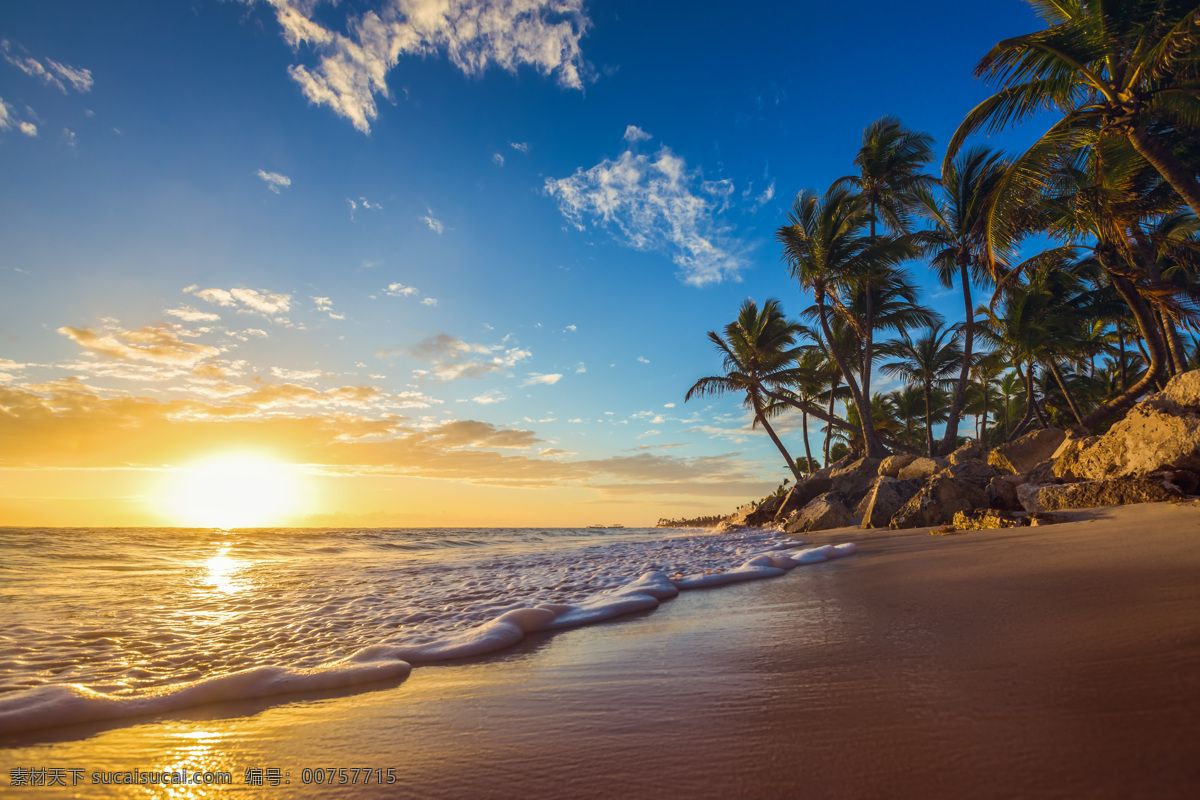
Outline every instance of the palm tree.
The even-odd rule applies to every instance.
[[[911,215],[908,210],[913,204],[915,191],[933,186],[936,179],[920,171],[931,160],[933,139],[928,133],[906,130],[898,119],[886,116],[868,126],[864,131],[861,147],[853,161],[859,173],[841,177],[834,182],[833,188],[852,188],[866,199],[869,216],[869,237],[873,241],[877,238],[876,222],[881,221],[894,236],[907,232]],[[863,318],[864,339],[861,366],[861,390],[864,397],[871,397],[871,380],[874,357],[874,334],[876,326],[872,275],[864,275],[863,292],[865,303]]]
[[[993,133],[1044,110],[1056,110],[1063,115],[1015,164],[1015,172],[1036,175],[1045,156],[1070,147],[1080,133],[1128,141],[1175,190],[1200,217],[1200,187],[1195,170],[1184,164],[1175,151],[1178,144],[1194,138],[1194,129],[1200,119],[1200,55],[1195,44],[1200,33],[1200,15],[1194,0],[1035,0],[1034,5],[1049,28],[999,42],[977,65],[976,75],[999,82],[1001,90],[972,109],[951,139],[945,159],[948,165],[968,136],[981,128]]]
[[[1008,163],[1001,154],[982,147],[974,147],[943,168],[941,200],[928,190],[918,192],[919,212],[930,221],[932,227],[916,236],[943,286],[952,289],[957,278],[963,295],[965,318],[962,328],[962,357],[941,449],[944,455],[956,448],[958,425],[965,399],[974,347],[975,312],[971,290],[972,281],[981,282],[987,280],[989,262],[987,238],[990,211],[996,187],[1008,168]],[[1007,225],[992,228],[994,242],[1001,242],[1000,252],[1006,256],[1012,247],[1013,233]]]
[[[920,448],[920,439],[924,438],[923,425],[914,430],[913,420],[923,419],[927,411],[924,394],[920,386],[907,385],[889,393],[891,407],[904,426],[903,441],[915,450]]]
[[[768,299],[760,311],[753,299],[747,299],[741,305],[737,319],[726,326],[723,337],[712,330],[707,335],[722,357],[726,374],[701,378],[686,393],[685,402],[692,398],[730,393],[744,393],[744,404],[753,411],[755,425],[761,425],[784,458],[797,481],[802,480],[803,475],[767,420],[769,401],[765,394],[767,388],[781,385],[786,380],[786,372],[799,354],[794,342],[801,326],[784,318],[778,300]]]
[[[860,338],[866,339],[862,322],[849,311],[846,304],[857,282],[896,266],[911,254],[912,246],[889,237],[870,239],[861,235],[870,219],[867,200],[844,189],[832,188],[822,197],[806,189],[796,199],[786,225],[778,229],[777,236],[792,275],[803,287],[813,292],[820,329],[850,391],[855,407],[861,411],[868,405],[850,360],[838,345],[831,327],[831,315],[836,314],[855,330]],[[871,416],[860,414],[867,457],[881,458],[887,453],[874,430],[866,421]]]
[[[910,384],[921,387],[925,400],[925,423],[927,442],[927,455],[932,456],[934,452],[934,443],[932,431],[933,419],[933,393],[950,385],[953,381],[952,374],[962,360],[962,348],[958,341],[953,328],[946,328],[939,322],[930,327],[914,341],[906,332],[902,332],[900,338],[886,343],[887,353],[899,360],[883,364],[881,369],[889,374],[900,377]]]

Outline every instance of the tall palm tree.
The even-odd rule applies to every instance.
[[[946,328],[939,322],[928,328],[925,333],[914,340],[904,331],[898,339],[890,340],[886,346],[888,354],[898,360],[883,364],[881,368],[886,373],[900,377],[910,384],[921,387],[925,400],[925,423],[928,455],[934,455],[933,424],[933,395],[935,391],[948,387],[953,381],[952,375],[962,360],[962,349],[953,328]]]
[[[753,411],[755,425],[761,425],[781,454],[797,481],[804,479],[802,474],[768,421],[770,400],[765,393],[767,389],[781,385],[786,379],[786,373],[798,355],[795,340],[801,326],[784,318],[778,300],[768,299],[761,310],[752,299],[743,302],[736,320],[725,327],[724,337],[710,330],[707,335],[722,357],[726,374],[700,378],[686,393],[685,402],[693,397],[744,393],[743,403]]]
[[[864,131],[861,146],[854,160],[859,173],[841,177],[834,182],[833,187],[853,189],[866,199],[869,216],[869,236],[873,242],[877,236],[877,221],[881,221],[894,236],[908,231],[915,191],[933,186],[937,179],[921,171],[932,158],[932,138],[929,134],[906,129],[897,118],[886,116],[870,124]],[[863,319],[864,338],[861,365],[861,391],[866,398],[871,396],[871,382],[874,357],[875,308],[872,287],[874,276],[867,274],[863,281],[864,308]]]
[[[941,198],[928,190],[918,191],[919,213],[929,221],[931,228],[916,235],[916,239],[931,261],[931,265],[943,287],[952,288],[957,279],[963,296],[965,317],[962,327],[962,357],[941,449],[944,455],[956,447],[958,428],[969,378],[974,346],[975,310],[972,298],[972,281],[983,283],[989,276],[988,268],[991,260],[986,252],[989,215],[996,187],[1009,166],[1001,154],[984,147],[974,147],[944,167]],[[1011,226],[997,226],[993,229],[993,241],[1001,245],[992,252],[1009,255],[1016,232]]]
[[[871,219],[866,199],[845,189],[831,188],[823,197],[806,189],[796,199],[786,225],[778,229],[777,237],[783,248],[783,255],[792,274],[803,288],[813,291],[821,331],[851,393],[855,407],[861,411],[869,406],[855,373],[854,365],[838,345],[831,326],[831,315],[837,315],[855,329],[860,338],[866,338],[862,322],[849,311],[847,303],[857,282],[870,275],[879,275],[888,268],[897,266],[912,253],[912,246],[890,237],[871,239],[862,234]],[[866,453],[870,457],[884,457],[886,452],[874,429],[868,422],[870,414],[860,414]]]
[[[1036,173],[1047,154],[1070,147],[1079,132],[1128,141],[1200,216],[1200,188],[1195,169],[1185,165],[1175,150],[1192,137],[1200,117],[1200,55],[1195,44],[1200,34],[1200,13],[1194,0],[1031,0],[1049,28],[999,42],[978,64],[975,75],[999,82],[1001,90],[972,109],[951,139],[945,159],[949,164],[967,137],[981,128],[993,133],[1048,109],[1063,115],[1015,164],[1016,172]]]
[[[903,441],[915,450],[921,448],[920,440],[924,438],[924,426],[919,426],[914,429],[914,421],[924,419],[927,411],[924,394],[920,386],[910,384],[889,393],[890,402],[892,407],[903,426]]]

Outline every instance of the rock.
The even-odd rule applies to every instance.
[[[822,469],[812,473],[809,478],[829,478],[834,471],[841,469],[857,460],[857,456],[850,454],[836,461]]]
[[[897,454],[886,458],[881,462],[878,473],[879,476],[885,476],[894,478],[898,477],[900,470],[912,463],[917,457],[910,454]]]
[[[1183,495],[1174,484],[1159,479],[1147,478],[1118,478],[1116,479],[1047,485],[1028,484],[1018,487],[1018,494],[1025,510],[1040,512],[1079,508],[1088,508],[1163,501]]]
[[[941,472],[958,481],[970,483],[978,488],[983,489],[989,484],[991,480],[1000,474],[996,468],[979,459],[961,460]]]
[[[945,459],[937,458],[920,457],[915,459],[908,465],[901,469],[898,474],[898,478],[902,480],[917,479],[923,480],[931,477],[949,464]]]
[[[961,530],[985,530],[1046,525],[1065,521],[1064,517],[1057,515],[1042,513],[1018,514],[1007,513],[993,509],[975,509],[975,510],[956,513],[952,523],[955,528]]]
[[[1174,470],[1171,474],[1169,480],[1177,486],[1186,495],[1196,494],[1198,488],[1200,490],[1200,474],[1189,470]]]
[[[817,496],[831,490],[833,484],[828,477],[819,477],[814,474],[807,479],[794,485],[785,498],[774,518],[777,521],[788,518],[800,510]]]
[[[941,525],[951,522],[956,512],[986,506],[987,499],[983,489],[969,482],[956,480],[946,474],[938,474],[929,479],[920,491],[907,502],[890,520],[890,527],[894,529]]]
[[[864,529],[888,527],[892,516],[921,489],[923,483],[919,480],[900,480],[886,476],[879,476],[872,483],[860,504],[855,511],[855,515],[861,518],[861,527]]]
[[[961,446],[951,453],[948,458],[950,465],[956,465],[965,461],[972,460],[986,460],[987,449],[981,441],[974,440]]]
[[[1200,472],[1200,393],[1200,370],[1173,377],[1165,389],[1136,405],[1104,435],[1096,439],[1082,440],[1079,446],[1063,452],[1055,467],[1055,473],[1064,477],[1068,474],[1083,480],[1097,480],[1124,477],[1140,477],[1164,470]]]
[[[1052,457],[1065,438],[1065,432],[1059,429],[1048,428],[1031,432],[1011,442],[999,446],[988,453],[988,463],[1003,471],[1015,474],[1026,473],[1041,462]]]
[[[761,526],[773,521],[787,496],[784,495],[770,497],[758,505],[752,512],[745,514],[744,519],[744,524],[751,526]]]
[[[834,470],[831,474],[832,490],[841,493],[852,503],[856,503],[865,493],[877,475],[880,459],[863,457],[843,467]]]
[[[747,525],[746,520],[757,508],[757,504],[753,503],[749,503],[735,509],[734,513],[727,520],[731,525],[736,526]]]
[[[852,524],[854,520],[850,512],[835,493],[828,492],[813,499],[790,520],[784,530],[789,533],[800,533],[847,526]]]
[[[990,508],[1008,511],[1021,511],[1023,507],[1018,497],[1017,490],[1023,476],[1009,475],[999,475],[990,480],[984,491]]]

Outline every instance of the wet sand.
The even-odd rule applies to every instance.
[[[175,768],[230,771],[234,787],[192,787],[182,797],[458,797],[1177,798],[1200,797],[1200,506],[1193,502],[1074,512],[1079,522],[1037,528],[931,537],[926,529],[901,532],[840,531],[809,537],[815,543],[857,541],[860,551],[850,558],[798,568],[784,577],[683,594],[653,612],[607,624],[529,639],[498,657],[415,670],[407,680],[351,695],[304,696],[293,701],[207,708],[117,728],[101,725],[61,730],[0,743],[0,786],[7,790],[13,767],[81,768],[85,778],[72,790],[28,789],[29,796],[161,797],[163,789],[90,785],[91,772]],[[303,786],[303,770],[334,767],[393,768],[394,785]],[[246,768],[278,768],[290,785],[257,789],[244,785]]]

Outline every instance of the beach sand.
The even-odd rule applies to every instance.
[[[98,725],[27,736],[0,749],[1,786],[15,767],[81,768],[85,779],[72,790],[28,789],[28,796],[135,797],[154,791],[90,785],[91,772],[176,767],[231,771],[235,791],[197,787],[179,796],[392,797],[1194,798],[1200,795],[1200,505],[1194,502],[1071,512],[1075,522],[1043,527],[931,537],[926,529],[898,532],[845,530],[807,537],[815,543],[857,541],[857,556],[796,569],[784,577],[685,593],[651,613],[557,634],[535,636],[497,657],[450,665],[418,667],[407,680],[364,692],[201,709],[117,728]],[[303,768],[394,768],[393,786],[301,786]],[[246,768],[279,768],[291,785],[256,789],[244,786]]]

